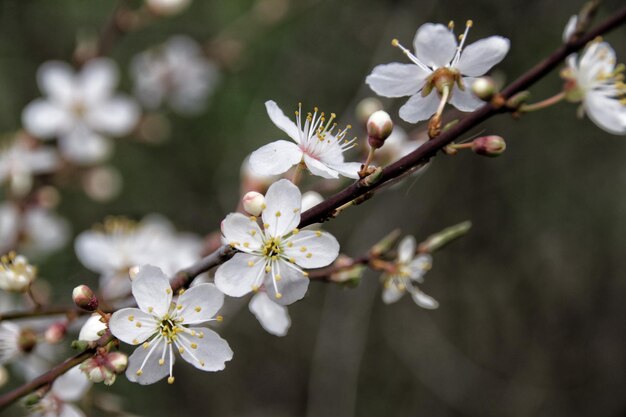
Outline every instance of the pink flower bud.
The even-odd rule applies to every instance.
[[[393,128],[393,123],[388,113],[382,110],[380,110],[371,114],[367,122],[368,142],[372,148],[377,149],[383,146],[385,140],[391,135]]]
[[[98,300],[94,293],[88,286],[84,285],[80,285],[75,287],[72,293],[72,297],[75,304],[80,308],[87,311],[95,311],[98,306]]]
[[[503,138],[495,135],[476,138],[472,143],[472,151],[479,155],[482,155],[490,157],[494,157],[498,156],[504,152],[506,148],[506,144]]]
[[[262,212],[265,207],[265,199],[263,195],[255,191],[250,191],[245,194],[242,200],[244,210],[251,215],[255,216],[259,216]]]
[[[58,343],[63,340],[67,332],[67,328],[66,323],[61,322],[57,322],[48,327],[45,333],[44,337],[46,342],[50,344],[54,344]]]
[[[111,370],[117,374],[123,373],[126,369],[128,365],[128,357],[124,353],[118,352],[112,352],[108,354],[108,359],[111,366]]]

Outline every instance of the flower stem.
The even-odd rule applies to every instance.
[[[563,91],[549,98],[539,102],[532,104],[524,105],[520,106],[519,111],[522,112],[530,112],[540,110],[556,104],[565,98],[566,93]]]
[[[299,162],[295,169],[292,179],[292,183],[297,186],[299,182],[301,177],[301,173],[303,169],[304,165],[302,161],[300,162]]]
[[[455,144],[457,143],[455,143],[448,145],[450,148],[457,149],[468,149],[472,147],[472,142],[468,142],[464,143]]]

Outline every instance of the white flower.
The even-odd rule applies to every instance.
[[[0,364],[6,364],[11,362],[22,355],[23,351],[20,342],[22,330],[17,324],[6,321],[0,322]]]
[[[8,183],[12,191],[19,195],[25,195],[32,189],[33,179],[33,175],[53,172],[58,166],[60,161],[55,151],[49,147],[33,147],[27,146],[22,140],[16,140],[8,146],[0,147],[0,185],[4,183]]]
[[[168,16],[177,14],[181,12],[191,4],[191,0],[146,0],[146,4],[150,10],[159,15]]]
[[[37,268],[30,264],[28,262],[27,258],[21,255],[16,255],[13,251],[7,255],[2,256],[0,259],[0,289],[7,291],[22,292],[27,291],[37,275]]]
[[[239,297],[260,289],[263,284],[266,290],[276,302],[285,305],[290,304],[302,298],[306,293],[309,282],[307,275],[301,268],[318,268],[326,266],[333,262],[338,255],[339,245],[335,238],[326,232],[296,229],[300,221],[301,205],[301,195],[299,189],[288,180],[281,180],[271,185],[265,196],[266,206],[262,214],[263,228],[258,225],[256,217],[247,217],[240,213],[231,213],[223,220],[221,228],[226,242],[241,252],[219,267],[215,275],[215,285],[228,296]]]
[[[166,103],[175,111],[181,114],[193,114],[201,112],[204,108],[208,97],[216,87],[219,77],[217,67],[205,57],[199,44],[191,38],[179,35],[170,38],[163,45],[141,53],[135,57],[131,65],[131,69],[135,84],[135,94],[146,107],[154,109]]]
[[[447,101],[461,111],[472,111],[485,104],[471,92],[471,87],[476,77],[482,76],[505,57],[509,49],[510,43],[508,39],[498,36],[493,36],[478,41],[464,47],[472,22],[468,21],[459,45],[453,30],[453,23],[449,27],[439,24],[426,23],[418,29],[414,41],[415,55],[394,40],[393,44],[401,49],[413,64],[393,63],[377,66],[366,79],[366,83],[379,95],[387,97],[412,96],[400,109],[400,118],[412,123],[428,119],[437,112],[443,109],[442,105]],[[432,89],[437,90],[437,94],[432,93]]]
[[[76,366],[63,375],[56,379],[52,385],[50,391],[35,405],[29,408],[29,417],[84,417],[85,415],[81,410],[71,403],[81,400],[91,385],[83,372]]]
[[[561,74],[569,83],[566,87],[566,97],[569,101],[576,102],[582,101],[582,109],[594,123],[607,132],[619,135],[626,134],[626,86],[623,82],[624,65],[616,65],[616,59],[615,52],[609,44],[601,41],[594,41],[587,46],[579,60],[577,54],[570,55],[567,59],[567,67]]]
[[[415,258],[416,244],[415,239],[411,236],[406,236],[400,243],[398,247],[398,256],[394,266],[394,270],[383,274],[384,287],[382,296],[385,303],[389,304],[398,301],[407,290],[416,304],[424,308],[430,309],[434,309],[438,307],[438,302],[424,293],[417,287],[416,283],[422,283],[424,274],[431,268],[432,262],[430,255],[422,254]]]
[[[90,60],[77,74],[67,63],[55,61],[46,62],[38,69],[37,80],[40,88],[46,97],[31,102],[24,110],[22,115],[23,123],[27,130],[40,139],[58,138],[60,151],[68,160],[83,164],[89,164],[101,161],[111,152],[111,142],[102,135],[124,136],[133,129],[139,119],[139,109],[135,102],[125,95],[115,94],[114,90],[118,82],[118,73],[114,62],[105,58]]]
[[[332,123],[336,116],[333,112],[328,119],[323,112],[319,113],[316,107],[314,113],[308,113],[303,124],[301,105],[296,113],[296,120],[297,124],[288,119],[274,101],[267,101],[265,105],[269,116],[273,123],[290,137],[295,143],[283,140],[276,141],[262,147],[251,154],[250,159],[250,168],[260,175],[268,176],[282,174],[293,166],[301,163],[305,164],[311,173],[326,178],[337,178],[341,175],[350,178],[358,178],[358,174],[361,164],[344,162],[343,152],[353,147],[355,139],[349,140],[344,139],[350,126],[335,133],[336,123]]]
[[[264,329],[269,333],[278,336],[285,336],[291,324],[291,322],[287,308],[274,302],[264,291],[258,291],[252,298],[249,304],[249,309],[255,316]]]
[[[139,308],[128,308],[117,311],[111,316],[109,327],[112,334],[123,342],[135,345],[141,344],[130,357],[126,374],[129,380],[142,384],[151,384],[169,375],[168,382],[173,384],[174,351],[178,351],[186,361],[202,371],[218,371],[224,369],[225,363],[231,359],[233,353],[227,343],[215,332],[205,328],[187,326],[205,322],[219,320],[214,317],[223,304],[223,295],[213,284],[201,284],[191,288],[178,297],[176,301],[172,301],[173,294],[168,279],[159,268],[147,265],[141,268],[132,283],[132,291]]]
[[[173,274],[182,268],[190,265],[200,258],[203,242],[196,236],[176,232],[171,223],[161,216],[148,215],[139,223],[123,217],[110,217],[105,220],[103,225],[98,225],[92,230],[83,232],[75,240],[75,251],[78,258],[85,267],[100,274],[100,289],[105,299],[124,297],[130,293],[130,282],[129,269],[146,263],[158,266],[168,274]]]

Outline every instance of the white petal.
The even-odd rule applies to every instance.
[[[112,142],[109,140],[83,127],[73,129],[69,134],[60,137],[59,142],[59,147],[63,155],[69,160],[75,163],[87,165],[97,163],[105,159],[111,154],[112,148]]]
[[[399,300],[403,296],[405,291],[399,289],[395,283],[391,282],[383,286],[382,299],[385,304],[390,304],[395,302]]]
[[[272,273],[265,274],[265,287],[269,297],[273,298],[278,304],[285,305],[291,304],[303,298],[308,288],[309,280],[300,270],[287,262],[279,259],[274,265],[274,274],[280,275],[280,279],[275,283],[281,296],[278,298],[272,277]]]
[[[109,328],[113,336],[128,344],[136,345],[144,342],[151,336],[157,332],[158,328],[158,324],[153,315],[146,313],[139,309],[135,308],[124,308],[113,313],[109,322]]]
[[[291,324],[291,321],[286,307],[278,304],[270,299],[265,292],[259,292],[253,296],[249,304],[249,309],[255,316],[264,329],[269,333],[278,336],[285,336]]]
[[[87,319],[87,320],[83,325],[79,333],[78,340],[85,341],[97,341],[101,336],[97,334],[102,331],[107,329],[106,324],[102,322],[100,314],[95,313]]]
[[[88,230],[77,236],[74,246],[75,252],[79,260],[84,266],[93,271],[101,273],[109,272],[113,270],[118,270],[124,267],[125,260],[121,253],[116,250],[115,240],[108,236],[99,232]]]
[[[128,97],[120,95],[99,103],[95,106],[89,107],[85,115],[86,123],[95,130],[115,136],[123,136],[131,132],[136,125],[138,121],[140,113],[139,108],[135,102]]]
[[[437,110],[440,100],[439,95],[433,90],[428,96],[424,97],[419,93],[411,97],[400,109],[399,114],[402,119],[410,123],[416,123],[420,121],[429,119]]]
[[[481,100],[472,92],[471,87],[475,79],[468,77],[463,78],[464,90],[459,89],[455,83],[449,102],[458,109],[465,112],[474,111],[486,103]]]
[[[326,232],[318,231],[303,230],[287,239],[284,249],[284,253],[287,258],[293,258],[296,264],[306,269],[323,267],[328,265],[336,259],[339,253],[339,244],[335,238],[330,234]]]
[[[262,257],[241,253],[236,253],[233,257],[218,268],[215,274],[215,284],[220,291],[229,296],[234,297],[240,297],[253,291],[253,289],[261,286],[264,269],[264,263]]]
[[[102,296],[105,300],[117,300],[127,298],[131,295],[132,289],[129,273],[125,271],[111,271],[101,275],[99,281],[100,289]]]
[[[233,358],[233,353],[227,342],[223,339],[215,332],[209,329],[196,327],[189,329],[195,332],[196,336],[185,334],[180,338],[178,342],[183,348],[182,356],[184,360],[191,364],[198,369],[211,372],[223,370],[225,367],[225,362],[229,361]],[[191,346],[192,342],[195,345]]]
[[[569,38],[573,35],[577,25],[578,21],[578,16],[576,15],[572,15],[569,19],[564,29],[563,36],[562,34],[562,39],[564,43],[568,42]]]
[[[600,93],[588,92],[584,99],[583,103],[586,113],[595,124],[607,132],[618,135],[626,134],[626,106],[622,105],[618,100],[608,97]]]
[[[483,75],[495,65],[502,61],[508,52],[510,47],[510,40],[499,36],[492,36],[487,38],[474,42],[463,49],[460,59],[456,67],[460,71],[462,75],[473,76],[479,76]]]
[[[252,218],[241,213],[231,213],[221,222],[221,230],[227,243],[228,244],[244,252],[250,252],[261,249],[262,244],[262,238],[263,234],[256,221]]]
[[[67,403],[63,403],[60,407],[59,414],[54,416],[57,417],[85,417],[85,414],[76,406],[72,404]],[[46,417],[48,417],[47,414]]]
[[[28,162],[31,172],[35,174],[42,173],[47,173],[55,170],[58,166],[60,162],[59,156],[53,148],[48,146],[44,146],[30,151],[28,155]]]
[[[419,306],[426,309],[434,309],[438,308],[439,304],[436,300],[429,296],[424,293],[418,289],[414,289],[416,290],[411,291],[411,295],[415,303]]]
[[[269,233],[273,236],[283,236],[289,233],[299,225],[300,221],[301,199],[301,194],[297,186],[296,186],[288,180],[283,179],[276,182],[270,186],[265,196],[265,201],[266,207],[261,215],[264,223],[269,225]]]
[[[270,100],[265,103],[267,112],[270,118],[275,125],[282,130],[292,139],[299,144],[300,140],[301,133],[294,122],[292,120],[285,116],[283,112],[274,101]]]
[[[78,401],[83,397],[91,385],[85,374],[80,370],[79,366],[75,366],[54,381],[51,390],[56,397],[64,401]]]
[[[250,157],[249,164],[252,171],[258,175],[266,176],[282,174],[301,161],[303,156],[303,152],[296,144],[283,140],[279,140],[266,145],[253,152]]]
[[[49,253],[57,250],[65,246],[69,239],[70,231],[70,226],[67,220],[61,217],[54,212],[40,207],[36,207],[27,211],[24,221],[24,230],[25,234],[28,238],[26,243],[23,246],[23,250],[35,255]]]
[[[168,279],[160,268],[149,265],[141,266],[136,276],[132,282],[132,291],[139,308],[143,311],[161,317],[165,316],[169,310],[172,299],[172,290]]]
[[[416,247],[416,242],[414,237],[409,235],[402,239],[403,240],[399,243],[398,250],[398,260],[400,263],[407,264],[412,260],[415,255]]]
[[[78,86],[76,80],[73,68],[67,63],[58,61],[50,61],[41,65],[37,72],[37,80],[39,87],[43,93],[47,95],[55,102],[61,104],[71,104],[77,97]]]
[[[301,199],[302,209],[303,212],[311,208],[325,200],[322,195],[314,191],[308,191],[303,194]]]
[[[431,268],[432,264],[432,257],[428,254],[421,254],[412,261],[409,265],[409,271],[411,279],[415,280],[418,282],[423,282],[423,275]]]
[[[455,54],[457,46],[456,36],[445,26],[440,24],[425,23],[417,31],[414,40],[414,46],[417,58],[429,67],[443,67],[450,63]]]
[[[27,105],[22,114],[22,122],[27,130],[35,136],[42,139],[47,139],[52,138],[69,131],[74,123],[73,119],[69,112],[63,107],[53,102],[42,99],[37,99]]]
[[[312,174],[323,177],[323,178],[332,179],[338,178],[339,176],[338,172],[331,168],[326,164],[317,159],[305,154],[304,157],[304,161],[307,167]]]
[[[127,378],[132,382],[136,382],[142,385],[146,385],[154,383],[162,379],[169,374],[171,364],[170,359],[169,349],[163,357],[164,362],[161,366],[158,360],[162,358],[164,345],[169,346],[164,342],[163,338],[159,338],[157,342],[151,341],[147,347],[139,346],[129,358],[128,367],[126,371]],[[148,357],[139,376],[137,372],[142,366],[146,357]],[[172,362],[175,361],[175,356],[171,355]]]
[[[224,301],[224,294],[218,290],[216,286],[208,283],[204,283],[193,287],[185,291],[178,299],[176,304],[183,307],[177,313],[178,317],[183,317],[183,324],[192,324],[205,322],[211,320],[216,314],[222,306]]]
[[[366,82],[376,94],[386,97],[396,97],[409,96],[415,94],[423,87],[426,78],[430,74],[415,64],[390,63],[390,64],[376,66],[373,70],[371,74],[367,76]]]
[[[87,62],[81,71],[79,77],[82,94],[87,101],[93,103],[106,99],[111,94],[118,83],[119,76],[117,66],[113,60],[106,58],[98,58]]]
[[[345,163],[328,164],[329,167],[343,176],[348,178],[357,179],[359,178],[358,171],[360,171],[362,164],[358,162],[343,162]]]

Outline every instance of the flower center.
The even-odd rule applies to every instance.
[[[163,337],[169,341],[172,341],[176,339],[178,333],[184,332],[184,329],[178,325],[179,320],[168,315],[166,315],[162,320],[159,326],[159,331]]]
[[[281,244],[280,239],[273,237],[265,241],[262,249],[262,253],[264,257],[269,258],[273,258],[279,256],[283,251]]]
[[[295,113],[297,127],[302,133],[300,144],[301,149],[307,154],[315,159],[319,159],[320,155],[331,148],[336,149],[343,152],[355,146],[356,138],[349,140],[346,139],[347,131],[351,129],[351,125],[347,125],[343,130],[337,129],[337,123],[333,122],[336,118],[336,113],[330,113],[330,117],[327,118],[325,112],[319,112],[318,108],[314,106],[314,113],[308,112],[303,124],[302,119],[302,115],[301,102],[298,109]]]

